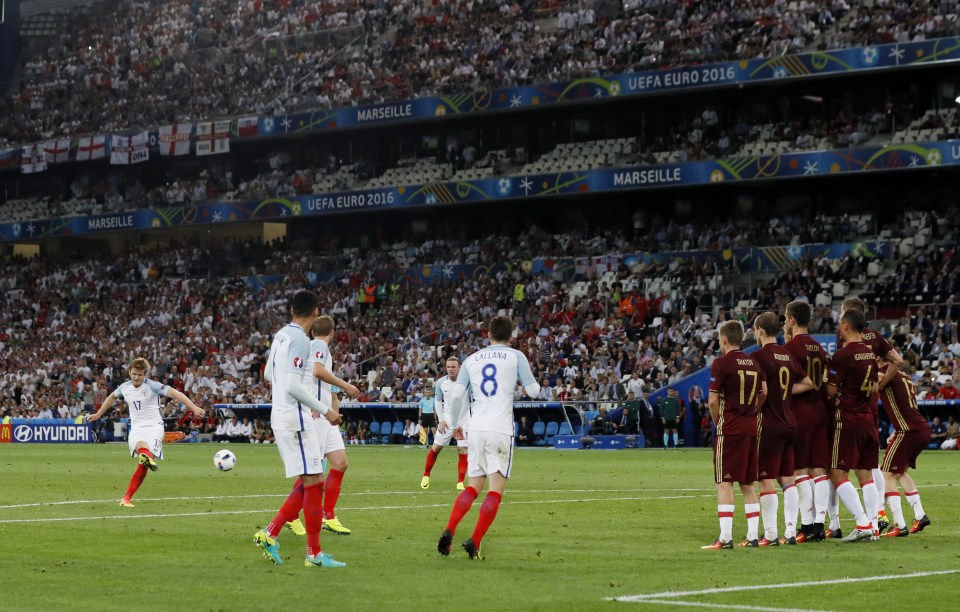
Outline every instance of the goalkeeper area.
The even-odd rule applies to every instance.
[[[255,531],[268,523],[290,490],[275,447],[255,445],[168,444],[158,472],[149,474],[129,509],[118,505],[133,466],[126,445],[36,445],[5,445],[0,452],[3,494],[0,498],[0,576],[3,609],[293,609],[330,606],[337,610],[412,609],[436,605],[437,596],[462,609],[516,610],[665,610],[689,607],[743,610],[924,610],[953,607],[960,575],[960,510],[956,474],[960,453],[924,452],[914,476],[933,524],[920,534],[856,544],[833,541],[761,549],[699,550],[718,535],[710,450],[571,451],[516,449],[514,471],[498,516],[483,542],[485,561],[469,561],[458,544],[470,535],[479,504],[465,517],[450,557],[440,557],[435,547],[456,496],[456,452],[441,454],[428,491],[418,489],[426,451],[418,446],[347,446],[350,461],[337,514],[353,535],[321,534],[322,548],[349,565],[339,570],[304,568],[304,539],[285,529],[279,537],[284,564],[274,567],[251,541]],[[211,459],[222,446],[231,449],[239,458],[232,472],[218,472]],[[735,541],[746,531],[740,494],[733,524]],[[851,517],[843,515],[843,530],[853,527]]]

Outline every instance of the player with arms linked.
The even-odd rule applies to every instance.
[[[133,507],[131,500],[145,478],[148,470],[155,472],[158,468],[156,459],[163,459],[163,443],[165,434],[161,412],[161,398],[169,397],[185,405],[195,414],[202,417],[205,411],[194,404],[188,397],[178,390],[145,377],[151,366],[145,358],[136,358],[131,363],[128,370],[131,379],[123,383],[105,399],[97,411],[87,417],[88,422],[95,422],[105,413],[112,408],[118,399],[123,399],[129,407],[130,429],[128,436],[128,443],[131,455],[138,458],[138,466],[120,503],[123,507]]]
[[[514,392],[518,379],[528,397],[537,398],[540,392],[540,386],[533,376],[528,360],[523,353],[508,346],[513,330],[513,323],[508,317],[498,316],[490,320],[489,331],[491,344],[466,358],[461,368],[451,395],[450,423],[459,423],[461,405],[469,390],[472,395],[471,414],[468,436],[468,485],[456,500],[447,525],[439,540],[437,548],[442,555],[448,555],[457,526],[483,488],[485,482],[489,479],[489,490],[479,512],[479,516],[472,536],[462,544],[470,559],[481,559],[481,541],[496,516],[512,466],[514,421],[513,416]],[[458,426],[454,431],[454,437],[458,440],[464,439],[464,430]]]
[[[297,477],[293,490],[269,525],[255,534],[254,540],[268,558],[278,565],[282,563],[277,536],[284,525],[298,518],[301,508],[304,514],[307,541],[305,567],[341,567],[345,565],[320,549],[320,541],[323,513],[323,451],[312,421],[311,410],[320,413],[333,425],[339,425],[341,416],[311,394],[301,383],[310,355],[310,341],[307,335],[318,314],[318,299],[312,291],[299,291],[294,295],[291,306],[292,321],[274,335],[264,372],[265,377],[271,385],[272,397],[271,423],[277,448],[284,463],[286,478]]]
[[[719,328],[720,347],[724,354],[716,359],[711,367],[708,407],[716,427],[714,446],[714,467],[718,501],[718,515],[720,526],[720,536],[716,541],[701,548],[708,550],[733,549],[732,535],[734,504],[733,481],[738,483],[744,498],[747,523],[747,537],[740,543],[740,547],[757,547],[760,507],[754,486],[758,473],[758,409],[767,398],[767,385],[765,373],[756,360],[740,350],[744,332],[740,321],[728,321]]]

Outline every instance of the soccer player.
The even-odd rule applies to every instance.
[[[878,383],[877,392],[883,393],[888,384],[894,380],[903,362],[901,354],[881,335],[869,327],[865,327],[862,333],[862,341],[873,350],[878,359],[887,362],[885,370]],[[881,534],[889,525],[883,509],[883,504],[885,489],[885,477],[881,470],[878,468],[873,470],[873,477],[879,493],[877,513],[878,518],[874,527]],[[841,303],[841,316],[848,310],[855,310],[866,316],[866,305],[860,298],[848,298]],[[879,414],[877,410],[877,403],[873,403],[875,426],[879,427]],[[843,346],[843,340],[838,331],[838,349]],[[878,360],[878,370],[881,365]]]
[[[469,510],[485,483],[489,479],[489,490],[482,504],[473,535],[462,544],[470,559],[481,559],[481,542],[496,516],[512,467],[514,422],[513,413],[514,391],[519,380],[529,398],[538,398],[541,388],[533,376],[528,360],[523,353],[508,346],[514,328],[512,320],[498,315],[489,322],[490,345],[470,355],[463,364],[452,392],[450,417],[452,423],[459,423],[461,404],[469,388],[473,398],[472,411],[468,434],[468,485],[455,502],[447,525],[438,542],[438,551],[444,556],[449,555],[451,544],[458,524]],[[457,426],[453,436],[458,440],[464,438],[464,430]]]
[[[733,549],[732,536],[734,501],[733,482],[738,482],[744,498],[747,523],[747,534],[740,547],[757,547],[760,508],[753,484],[757,479],[757,411],[767,397],[767,385],[764,372],[754,358],[743,353],[740,349],[744,333],[740,321],[728,321],[719,328],[720,345],[723,355],[714,360],[711,369],[708,406],[716,428],[714,447],[714,467],[717,492],[720,535],[716,541],[701,548],[709,550]]]
[[[886,479],[886,501],[891,510],[894,527],[882,537],[904,537],[922,530],[932,523],[921,505],[919,492],[912,478],[907,473],[910,468],[916,468],[917,457],[927,446],[931,437],[930,425],[918,408],[914,386],[910,379],[901,372],[883,390],[882,397],[884,407],[894,431],[889,438],[881,468]],[[898,481],[903,488],[908,501],[914,510],[915,519],[908,531],[903,515],[898,487]]]
[[[420,486],[425,490],[429,488],[431,472],[439,454],[450,442],[457,427],[468,430],[470,411],[466,409],[461,409],[459,423],[454,424],[449,420],[452,418],[450,406],[454,387],[460,370],[460,362],[458,357],[450,356],[445,363],[446,375],[437,379],[434,385],[435,413],[441,416],[433,446],[429,449]],[[467,440],[457,439],[458,453],[458,476],[456,490],[465,490],[464,479],[466,474],[468,461],[467,452]]]
[[[334,321],[330,316],[324,315],[315,319],[311,328],[310,356],[308,360],[308,368],[303,375],[303,384],[311,394],[330,411],[338,413],[339,403],[334,401],[332,386],[336,385],[352,398],[359,397],[359,391],[357,387],[337,377],[333,372],[331,351],[329,345],[334,333]],[[323,485],[324,491],[322,527],[329,531],[341,535],[349,535],[351,530],[343,526],[335,516],[335,507],[341,491],[341,485],[348,463],[342,436],[338,427],[333,426],[326,418],[319,418],[314,414],[313,423],[319,441],[321,452],[328,462],[330,468]]]
[[[839,497],[855,519],[855,529],[841,541],[852,542],[873,538],[878,492],[871,471],[878,466],[879,440],[873,416],[877,399],[875,388],[879,379],[876,354],[862,340],[861,334],[866,325],[863,313],[848,309],[840,318],[839,329],[845,345],[834,354],[829,370],[826,391],[828,400],[836,405],[831,460],[831,478]],[[847,477],[850,469],[854,469],[861,486],[864,500],[862,506],[856,490]]]
[[[292,321],[274,335],[264,373],[265,378],[271,385],[272,399],[271,424],[287,478],[298,477],[291,493],[269,525],[255,534],[254,541],[275,564],[282,564],[277,536],[284,525],[298,518],[301,508],[304,512],[307,541],[305,567],[341,567],[345,565],[321,550],[320,545],[323,511],[323,452],[309,411],[319,412],[333,425],[339,425],[341,417],[308,391],[302,383],[305,368],[310,357],[310,341],[307,335],[317,316],[318,299],[314,292],[303,290],[294,295],[291,305]]]
[[[786,307],[784,329],[785,335],[789,338],[784,347],[804,369],[813,386],[811,391],[793,396],[792,407],[798,428],[795,449],[795,482],[798,493],[801,518],[801,527],[796,538],[796,542],[820,541],[826,538],[825,521],[833,488],[826,470],[830,464],[831,415],[824,403],[821,391],[829,363],[828,353],[809,333],[808,329],[811,316],[811,306],[804,301],[792,301]],[[843,536],[839,529],[839,518],[831,514],[832,526],[837,537]]]
[[[87,422],[95,422],[105,413],[112,408],[118,399],[124,400],[128,406],[130,425],[128,444],[131,456],[137,458],[138,465],[131,479],[127,490],[120,502],[121,507],[134,507],[131,500],[145,478],[148,470],[155,471],[159,468],[155,460],[163,458],[164,427],[161,412],[161,397],[169,397],[185,405],[196,415],[202,417],[205,411],[197,406],[179,390],[146,378],[150,365],[145,358],[136,358],[130,364],[128,371],[130,380],[123,383],[114,391],[108,395],[96,412],[87,417]]]
[[[810,391],[813,387],[811,380],[787,350],[777,345],[777,335],[780,329],[780,321],[776,314],[769,312],[758,315],[754,323],[755,336],[761,348],[753,355],[764,372],[770,390],[758,416],[758,476],[760,480],[760,504],[764,535],[758,543],[762,547],[796,543],[796,524],[799,508],[799,498],[794,479],[795,442],[797,426],[792,407],[792,395]],[[777,480],[783,489],[785,529],[783,540],[778,540],[777,516],[778,511]]]

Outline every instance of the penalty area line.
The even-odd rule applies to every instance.
[[[275,513],[276,508],[261,510],[211,511],[207,512],[134,514],[68,517],[10,519],[0,520],[0,524],[12,524],[101,520],[192,517],[234,515]],[[620,501],[637,501],[687,498],[699,496],[661,496],[656,497],[585,498],[550,500],[504,501],[502,505],[555,504],[569,504]],[[452,501],[439,504],[386,505],[358,507],[342,507],[341,510],[354,512],[384,510],[413,510],[433,508],[446,508],[452,506]]]
[[[793,608],[788,608],[731,604],[719,604],[700,602],[695,602],[667,599],[642,599],[640,600],[630,600],[636,603],[641,603],[665,606],[692,607],[719,609],[741,610],[765,612],[830,612],[826,610],[820,610]]]
[[[727,593],[736,593],[752,591],[796,588],[879,581],[917,578],[958,574],[960,569],[918,572],[903,574],[897,574],[860,577],[848,577],[828,580],[758,585],[747,585],[685,591],[674,591],[605,598],[611,601],[644,603],[653,600],[676,598]]]

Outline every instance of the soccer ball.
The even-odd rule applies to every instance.
[[[224,449],[217,452],[214,457],[214,464],[220,471],[229,471],[236,465],[236,455],[229,450]]]

